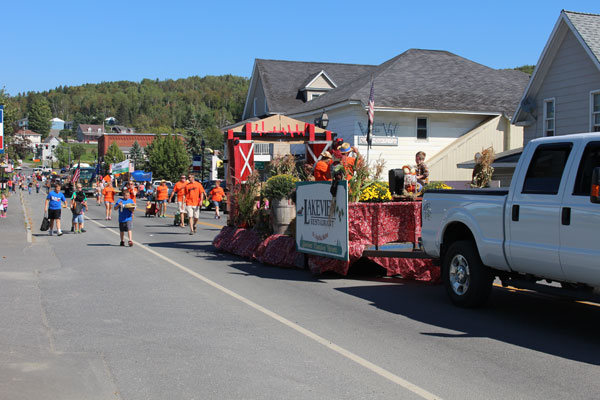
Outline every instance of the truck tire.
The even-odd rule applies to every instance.
[[[451,245],[444,257],[442,265],[442,279],[447,292],[452,302],[456,305],[467,308],[474,308],[483,305],[489,298],[491,291],[494,277],[489,268],[483,265],[475,245],[472,241],[457,241]]]

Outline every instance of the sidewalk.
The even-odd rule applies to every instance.
[[[0,321],[0,399],[119,399],[100,354],[73,353],[61,353],[54,345],[52,326],[48,326],[44,301],[43,278],[45,271],[62,268],[48,239],[39,229],[42,215],[44,197],[42,193],[29,195],[24,190],[23,195],[32,224],[32,243],[27,242],[26,220],[18,191],[9,197],[8,217],[0,220]]]

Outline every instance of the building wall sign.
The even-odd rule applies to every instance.
[[[297,182],[296,209],[296,239],[297,251],[305,253],[349,261],[348,240],[348,194],[347,181],[339,181],[335,199],[331,193],[331,182]]]
[[[372,146],[398,146],[398,137],[373,136],[372,137]],[[359,136],[358,139],[358,144],[362,146],[366,146],[367,144],[366,136]]]

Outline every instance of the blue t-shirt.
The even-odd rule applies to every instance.
[[[56,193],[55,191],[51,191],[47,196],[47,200],[49,200],[48,210],[56,210],[61,209],[61,202],[66,202],[66,198],[62,192]]]
[[[124,207],[125,205],[130,204],[135,204],[135,203],[131,198],[127,200],[125,200],[122,198],[117,201],[117,202],[115,206],[120,206],[122,203],[123,207],[119,207],[119,223],[130,221],[132,220],[132,209],[129,209]]]

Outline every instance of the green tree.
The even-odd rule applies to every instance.
[[[43,141],[47,137],[50,131],[51,125],[51,120],[52,116],[49,104],[47,100],[42,97],[37,97],[31,105],[29,112],[29,128],[33,131],[40,134]]]
[[[59,144],[54,150],[54,154],[58,160],[59,164],[59,167],[71,166],[69,165],[70,157],[70,152],[69,147],[67,144],[63,143],[59,143]]]
[[[21,151],[21,142],[15,139],[15,133],[17,122],[16,111],[17,111],[15,102],[8,95],[3,88],[0,91],[0,105],[3,105],[4,109],[3,113],[4,133],[4,142],[5,152],[10,159],[16,159],[21,158],[17,153]]]
[[[135,168],[136,170],[143,169],[144,159],[143,149],[141,147],[137,141],[134,141],[129,153],[129,157],[134,163]]]
[[[108,164],[112,164],[120,162],[125,160],[125,156],[116,143],[117,142],[113,142],[109,147],[104,157],[104,161]]]
[[[75,144],[71,146],[71,151],[73,155],[73,160],[80,160],[81,156],[85,154],[87,152],[86,151],[85,147],[81,144]]]
[[[190,165],[190,159],[188,155],[184,144],[180,137],[169,134],[165,136],[161,135],[157,135],[153,142],[145,148],[148,159],[148,164],[150,169],[155,177],[169,180],[176,181],[179,176],[188,172]]]

